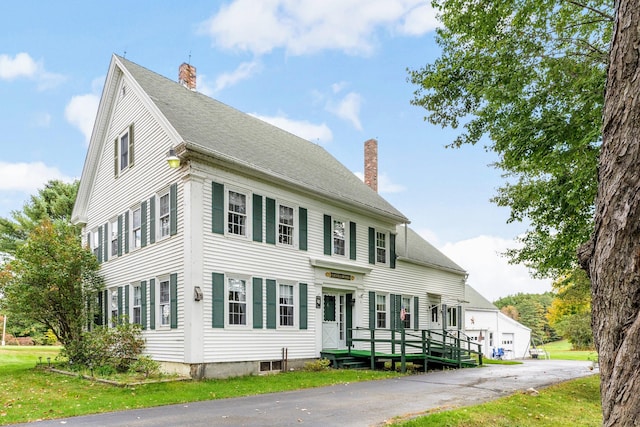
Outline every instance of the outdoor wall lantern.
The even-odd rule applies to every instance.
[[[316,297],[316,308],[321,308],[321,297],[322,296],[318,295]]]
[[[355,306],[356,302],[356,299],[352,297],[350,300],[350,304],[352,307]]]
[[[201,289],[199,286],[195,286],[194,289],[194,300],[197,301],[201,301],[203,298],[203,294]]]
[[[180,165],[180,159],[176,154],[174,148],[171,148],[168,153],[166,159],[168,164],[170,168],[174,169],[179,167]]]

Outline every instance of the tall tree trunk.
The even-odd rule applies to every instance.
[[[595,228],[591,243],[581,249],[580,259],[592,282],[592,324],[596,347],[598,351],[601,376],[601,398],[605,426],[623,426],[640,424],[640,50],[640,0],[616,0],[616,18],[610,52],[603,118],[603,141],[598,178],[599,182],[595,216]]]

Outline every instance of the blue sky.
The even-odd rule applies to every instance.
[[[379,144],[379,193],[411,219],[413,228],[471,273],[468,282],[491,300],[518,292],[541,292],[550,289],[549,281],[530,280],[525,267],[508,265],[497,253],[515,245],[513,238],[525,230],[524,224],[506,224],[509,211],[488,201],[503,182],[499,171],[490,167],[496,156],[479,146],[445,149],[459,131],[432,126],[423,120],[426,112],[410,104],[415,88],[407,80],[407,68],[416,69],[436,59],[440,51],[433,38],[437,20],[427,0],[257,0],[169,2],[112,0],[107,2],[69,1],[45,2],[29,0],[4,4],[0,20],[0,143],[0,216],[6,217],[51,178],[70,180],[80,177],[101,91],[112,53],[119,54],[151,70],[176,80],[180,63],[188,61],[197,68],[198,90],[242,111],[254,115],[320,145],[358,175],[363,171],[363,142],[375,137]]]

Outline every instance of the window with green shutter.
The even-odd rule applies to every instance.
[[[307,213],[307,209],[300,207],[299,210],[299,249],[306,251],[308,250],[307,242],[308,238]]]
[[[276,223],[275,225],[276,217],[276,204],[274,199],[267,197],[265,205],[266,221],[266,225],[265,229],[266,235],[265,239],[266,243],[271,244],[276,244]]]
[[[369,293],[369,329],[376,329],[376,296],[375,292],[371,291]]]
[[[177,234],[177,183],[175,183],[170,186],[170,235],[174,235]]]
[[[332,220],[331,216],[325,214],[323,218],[323,230],[324,252],[325,255],[331,255],[332,251],[332,232],[333,234],[332,225]]]
[[[150,329],[155,330],[156,308],[156,288],[155,279],[151,278],[149,282],[149,292],[150,296],[149,301],[150,328]]]
[[[253,241],[262,242],[263,235],[262,220],[262,213],[263,197],[257,194],[253,194],[252,215],[253,213]]]
[[[172,273],[170,276],[170,328],[175,329],[178,325],[178,308],[177,285],[177,273]]]
[[[129,211],[126,211],[124,215],[124,234],[123,232],[124,238],[124,252],[125,254],[129,252],[130,235],[129,232],[130,234],[129,226],[130,228],[129,219]]]
[[[299,283],[299,329],[304,329],[305,331],[308,327],[308,297],[307,284],[303,283]]]
[[[414,299],[414,307],[413,311],[414,323],[414,327],[415,331],[420,329],[419,324],[419,297],[415,296]]]
[[[142,281],[140,285],[141,301],[141,325],[143,330],[147,329],[147,281]]]
[[[352,260],[356,260],[357,255],[356,250],[357,250],[356,239],[356,223],[354,222],[350,222],[349,235],[349,247],[350,259]]]
[[[257,278],[253,277],[252,284],[253,287],[252,291],[253,305],[253,328],[258,329],[263,329],[263,281],[261,278]]]
[[[156,196],[152,196],[149,200],[149,243],[151,244],[155,243],[156,239]]]
[[[396,267],[396,235],[394,234],[390,234],[389,237],[390,237],[389,244],[389,252],[390,268],[395,269]]]
[[[266,294],[267,304],[266,309],[267,313],[267,329],[275,329],[277,322],[277,306],[276,281],[271,279],[266,279]]]
[[[368,229],[368,247],[369,263],[371,264],[375,264],[376,258],[376,233],[374,228],[370,227]]]

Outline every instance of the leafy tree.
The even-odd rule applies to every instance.
[[[593,348],[593,333],[591,329],[591,283],[583,270],[577,269],[570,274],[555,282],[553,286],[556,291],[556,295],[547,313],[548,322],[560,335],[572,343],[574,350],[584,350]]]
[[[454,147],[482,142],[499,156],[494,166],[501,169],[508,180],[492,201],[511,208],[510,221],[528,221],[529,228],[522,238],[522,248],[510,250],[508,254],[513,262],[526,264],[540,277],[558,277],[577,266],[576,249],[588,240],[592,227],[598,157],[601,143],[601,121],[608,48],[611,37],[613,3],[607,0],[480,0],[471,2],[464,0],[434,0],[434,4],[443,26],[437,30],[436,39],[442,50],[441,57],[421,69],[409,71],[409,80],[417,86],[412,103],[427,110],[426,120],[437,125],[464,129],[450,145]]]
[[[97,273],[99,265],[94,255],[87,249],[82,247],[80,237],[75,227],[67,222],[61,221],[52,222],[46,219],[40,225],[32,229],[24,244],[16,250],[14,257],[0,272],[0,288],[4,295],[5,309],[9,310],[9,318],[16,314],[21,318],[42,324],[53,332],[58,340],[65,346],[81,339],[81,333],[93,316],[87,312],[87,302],[95,298],[103,283]]]
[[[616,21],[610,50],[603,118],[603,144],[598,173],[598,184],[593,237],[580,251],[581,266],[589,273],[592,284],[592,315],[594,339],[599,358],[603,420],[605,426],[624,426],[637,425],[640,415],[640,328],[640,221],[640,177],[637,172],[640,161],[640,80],[637,75],[640,68],[640,30],[640,6],[637,1],[617,0],[616,5]]]
[[[16,210],[11,213],[10,218],[0,218],[0,253],[13,255],[21,244],[25,242],[30,232],[44,220],[57,221],[70,221],[79,185],[79,180],[69,184],[58,180],[50,180],[36,195],[32,195],[21,211]]]

